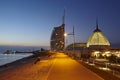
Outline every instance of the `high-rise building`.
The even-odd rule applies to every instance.
[[[63,51],[65,46],[65,40],[64,36],[65,30],[65,9],[64,12],[62,19],[62,25],[58,26],[59,27],[54,27],[53,31],[52,31],[50,43],[51,50],[58,51]]]
[[[53,32],[52,30],[51,41],[50,42],[51,50],[57,51],[61,51],[64,50],[65,43],[64,38],[64,33],[65,31],[64,30],[65,24],[62,24],[62,25],[58,27],[54,27]]]

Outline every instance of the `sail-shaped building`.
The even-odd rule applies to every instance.
[[[64,36],[65,30],[65,11],[64,9],[64,14],[62,20],[63,21],[61,25],[57,27],[54,27],[53,31],[52,32],[50,42],[50,46],[51,50],[56,51],[63,51],[65,46],[65,40]]]
[[[50,44],[51,48],[51,50],[58,51],[63,51],[64,49],[65,42],[64,39],[64,30],[65,24],[60,25],[62,26],[54,27],[54,28],[52,32]]]

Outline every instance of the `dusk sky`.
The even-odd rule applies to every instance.
[[[62,23],[62,17],[64,12],[64,8],[66,10],[65,17],[65,27],[67,33],[71,33],[73,25],[74,25],[75,29],[75,36],[76,42],[87,42],[88,39],[93,32],[95,28],[96,24],[96,18],[98,18],[99,27],[102,31],[105,36],[107,37],[110,42],[116,44],[116,43],[120,44],[120,0],[0,0],[0,45],[15,45],[34,46],[49,46],[50,44],[50,39],[53,28],[61,25]],[[71,39],[70,35],[67,39],[68,43],[72,42],[71,41]]]

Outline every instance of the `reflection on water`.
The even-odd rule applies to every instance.
[[[22,58],[32,55],[32,53],[30,54],[0,54],[0,65],[5,65],[3,64],[9,63]]]
[[[1,54],[4,53],[6,50],[19,51],[23,52],[21,51],[25,52],[29,51],[28,52],[41,49],[42,48],[48,49],[47,48],[49,47],[44,47],[36,46],[38,47],[32,46],[0,46],[0,65],[1,65],[12,62],[16,60],[20,59],[24,57],[26,57],[30,55],[32,55],[32,53],[30,54],[31,53],[27,54],[29,53],[23,54],[25,53],[17,54]]]

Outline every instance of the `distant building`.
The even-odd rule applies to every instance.
[[[51,50],[57,51],[61,51],[64,50],[65,43],[64,38],[65,29],[64,31],[65,24],[62,24],[62,25],[58,27],[54,27],[53,31],[52,32],[50,44],[51,48]]]
[[[64,12],[62,19],[62,25],[58,26],[59,27],[54,27],[53,31],[52,32],[50,42],[50,46],[51,50],[56,51],[63,51],[65,46],[65,40],[64,36],[65,30],[65,9]]]
[[[80,50],[84,48],[86,48],[86,43],[74,43],[74,50]],[[66,49],[67,50],[73,50],[73,44],[71,44],[67,46]]]
[[[98,23],[96,21],[96,28],[93,32],[93,34],[92,34],[87,42],[87,47],[94,49],[106,49],[110,47],[110,42],[109,41],[98,27]]]
[[[93,33],[89,38],[87,42],[88,43],[74,43],[74,47],[73,44],[68,45],[66,48],[66,50],[73,50],[73,46],[74,48],[74,50],[80,51],[81,54],[92,54],[90,53],[94,51],[98,50],[96,51],[100,50],[105,51],[110,49],[110,42],[109,41],[98,27],[98,23],[96,20],[96,28],[93,32]]]
[[[96,23],[96,28],[93,32],[93,33],[89,38],[87,42],[88,43],[75,43],[74,45],[74,49],[77,50],[81,50],[82,48],[86,49],[84,48],[91,50],[96,50],[100,49],[98,50],[103,49],[109,49],[110,47],[110,42],[109,41],[98,27],[98,23]],[[66,49],[68,50],[72,50],[73,48],[73,44],[71,44],[67,46]]]
[[[110,62],[115,62],[115,63],[119,61],[120,64],[120,49],[118,48],[112,48],[110,47],[110,43],[108,39],[106,37],[98,27],[98,22],[96,22],[96,28],[93,32],[93,33],[89,38],[87,42],[88,43],[77,43],[71,44],[66,47],[66,54],[67,54],[72,57],[74,56],[74,57],[79,59],[80,58],[84,59],[83,58],[88,60],[89,59],[91,58],[94,59],[92,58],[97,59],[109,59],[105,61],[108,61],[111,57],[113,61]]]

